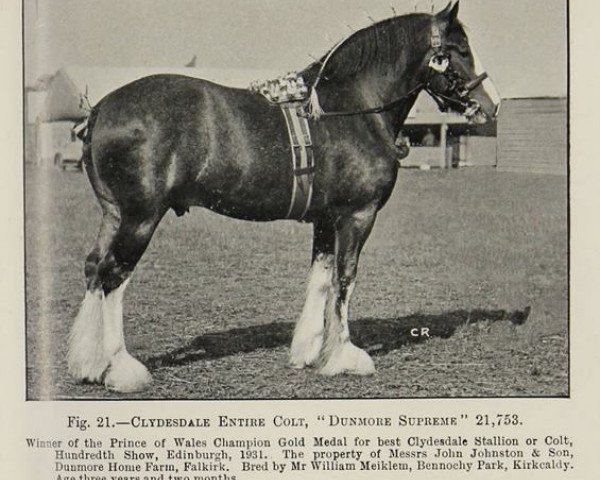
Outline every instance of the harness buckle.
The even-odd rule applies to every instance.
[[[439,26],[434,24],[433,26],[432,24],[431,35],[431,44],[432,48],[436,49],[436,50],[441,48],[442,46],[442,40],[441,33],[439,27]]]

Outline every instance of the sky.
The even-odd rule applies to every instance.
[[[415,11],[430,12],[432,4],[436,11],[444,7],[448,1],[429,0],[61,0],[25,0],[25,83],[30,86],[40,76],[70,65],[149,67],[177,67],[185,65],[194,55],[198,55],[197,66],[201,68],[246,68],[276,70],[282,73],[303,68],[353,31],[369,25],[372,19],[380,20],[393,16],[392,7],[400,14]],[[461,0],[459,17],[468,28],[470,39],[503,97],[525,96],[566,95],[567,89],[566,0]]]

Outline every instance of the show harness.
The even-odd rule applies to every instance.
[[[292,162],[292,191],[290,204],[285,218],[290,219],[303,220],[310,206],[313,192],[313,181],[315,169],[313,147],[307,116],[304,109],[304,104],[308,94],[308,90],[301,76],[292,73],[280,78],[260,83],[253,83],[250,88],[266,97],[270,102],[278,105],[284,117],[289,137]]]
[[[279,105],[285,118],[290,140],[292,159],[293,178],[292,195],[289,209],[286,218],[301,220],[305,217],[311,202],[313,190],[313,181],[315,169],[313,148],[308,121],[301,102],[292,102]]]

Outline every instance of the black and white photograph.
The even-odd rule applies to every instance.
[[[81,400],[249,400],[570,398],[569,235],[569,3],[565,0],[220,0],[24,0],[23,5],[23,81],[26,400],[34,401]]]

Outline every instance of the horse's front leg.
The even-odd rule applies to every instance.
[[[349,303],[355,284],[359,256],[363,246],[371,231],[376,218],[377,209],[375,203],[364,209],[347,216],[339,218],[336,224],[335,245],[335,257],[332,294],[326,308],[326,324],[324,346],[322,350],[320,373],[324,375],[334,375],[342,373],[348,373],[362,375],[368,375],[375,372],[374,362],[366,352],[352,344],[350,340],[348,321]]]
[[[290,364],[297,369],[313,364],[318,358],[323,344],[324,328],[324,314],[327,298],[331,291],[334,259],[335,230],[331,221],[321,220],[314,223],[312,262],[310,271],[305,302],[301,316],[296,325],[290,351]]]

